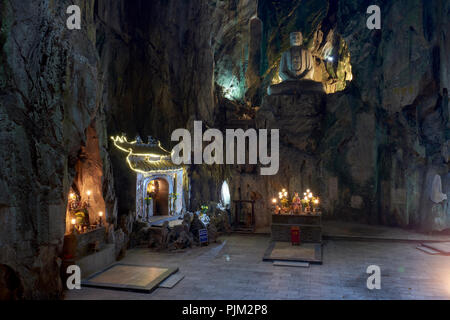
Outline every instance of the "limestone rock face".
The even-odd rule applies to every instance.
[[[280,130],[280,142],[288,146],[292,146],[300,151],[309,152],[315,151],[321,138],[325,105],[325,95],[320,93],[303,92],[296,95],[286,95],[268,96],[264,98],[261,108],[258,112],[256,120],[259,128],[276,129]]]
[[[1,191],[0,220],[0,264],[12,269],[19,279],[23,298],[58,298],[62,292],[58,257],[61,252],[64,232],[67,198],[75,173],[75,166],[80,148],[86,143],[86,130],[92,122],[101,129],[106,127],[100,115],[97,119],[102,81],[97,69],[97,56],[95,46],[95,29],[93,21],[94,1],[84,1],[82,6],[85,28],[74,33],[67,29],[65,12],[71,1],[44,2],[35,0],[24,2],[0,2],[1,25],[0,48],[0,138],[2,145],[0,152],[0,187]],[[109,172],[104,181],[106,186],[111,182]],[[110,192],[108,201],[114,202],[114,193]],[[108,162],[107,154],[102,151],[102,160]]]

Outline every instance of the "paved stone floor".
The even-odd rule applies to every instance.
[[[323,249],[323,265],[312,265],[308,268],[302,268],[273,266],[271,262],[263,262],[262,257],[270,241],[269,236],[259,235],[233,235],[221,236],[220,243],[174,253],[156,253],[143,248],[130,250],[121,262],[133,264],[166,267],[178,267],[185,278],[172,289],[160,288],[149,294],[88,288],[66,292],[66,299],[253,299],[450,299],[450,256],[432,256],[415,249],[418,244],[391,242],[372,242],[333,240],[325,241]],[[366,270],[369,265],[378,265],[381,269],[381,290],[368,290],[366,286],[367,277]]]

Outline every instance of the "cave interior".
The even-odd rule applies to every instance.
[[[210,240],[221,234],[239,231],[254,234],[271,234],[273,214],[288,210],[282,201],[292,202],[293,210],[320,213],[323,225],[330,223],[388,227],[424,234],[447,235],[450,229],[450,172],[450,116],[448,94],[450,71],[449,1],[372,1],[382,8],[382,29],[368,29],[367,1],[339,0],[159,0],[75,1],[81,9],[81,30],[71,30],[66,27],[68,0],[53,2],[35,0],[26,2],[12,1],[0,2],[0,160],[0,299],[51,299],[63,297],[65,278],[61,269],[74,259],[89,268],[91,253],[106,252],[108,264],[124,257],[127,250],[144,245],[162,247],[166,250],[189,248],[199,234],[198,229],[208,228]],[[195,148],[189,156],[196,161],[186,164],[175,164],[172,156],[179,140],[173,139],[173,131],[183,128],[193,135],[192,145],[199,144],[204,152],[213,139],[204,138],[208,128],[224,134],[229,130],[253,131],[260,136],[244,146],[244,162],[199,164]],[[291,32],[302,32],[301,48],[310,54],[312,73],[301,89],[275,94],[286,83],[279,72],[285,52],[294,55],[290,42]],[[267,163],[249,161],[251,154],[261,150],[261,130],[279,130],[279,162],[276,174],[260,174]],[[195,133],[198,124],[203,135],[198,143]],[[303,89],[319,84],[319,91]],[[202,227],[192,230],[198,219]],[[237,160],[243,151],[234,150]],[[221,158],[217,148],[212,155]]]

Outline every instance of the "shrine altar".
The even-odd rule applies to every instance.
[[[322,216],[320,211],[309,214],[294,214],[290,213],[272,214],[272,222],[271,231],[272,241],[278,241],[291,242],[291,227],[298,227],[300,230],[300,243],[322,243],[322,222],[321,218]]]

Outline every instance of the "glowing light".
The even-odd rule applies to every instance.
[[[75,225],[76,223],[76,219],[72,219],[71,222],[72,225]]]
[[[222,194],[222,198],[225,205],[230,205],[231,197],[228,184],[225,180],[222,185],[222,191],[221,189]]]
[[[308,198],[312,198],[313,197],[312,193],[309,193],[308,196]]]
[[[245,85],[244,81],[240,81],[237,77],[229,73],[227,74],[219,74],[216,81],[222,88],[223,93],[224,97],[230,100],[240,100],[243,98],[245,90]]]
[[[330,56],[326,58],[327,61],[332,62],[334,61],[334,58],[331,56]]]
[[[310,193],[310,189],[307,189],[306,193]]]
[[[320,202],[319,201],[318,199],[315,199],[314,202],[316,205]]]
[[[73,199],[71,200],[75,199],[75,194],[74,193],[70,193],[70,196],[69,194],[70,199]]]
[[[134,156],[141,157],[145,157],[147,161],[153,164],[157,164],[159,162],[164,160],[168,160],[172,157],[173,151],[171,153],[162,147],[160,142],[158,140],[158,147],[164,151],[171,154],[170,155],[164,156],[159,155],[151,153],[133,153],[132,147],[127,149],[121,146],[120,143],[130,144],[133,145],[137,143],[137,141],[133,141],[129,142],[125,136],[119,137],[121,136],[115,136],[117,137],[112,136],[111,139],[116,147],[120,150],[128,153],[126,160],[130,169],[137,173],[146,174],[150,173],[151,171],[147,171],[141,170],[134,168],[129,157]],[[165,173],[175,173],[179,171],[182,167],[175,169],[157,170],[158,172]]]
[[[89,196],[91,195],[91,191],[89,189],[87,192],[88,197]]]
[[[273,204],[276,204],[277,203],[277,199],[275,198],[273,198],[272,201]]]
[[[102,217],[103,216],[103,212],[101,211],[98,213],[99,217]]]

